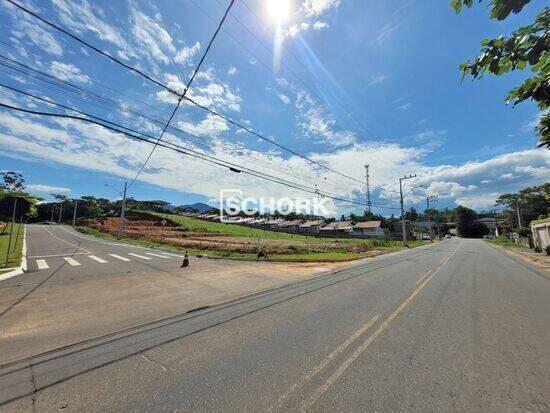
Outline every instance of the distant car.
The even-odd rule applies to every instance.
[[[445,238],[450,238],[448,239],[452,238],[451,234],[447,234],[446,233]]]
[[[422,240],[430,240],[430,238],[429,234],[423,234],[422,236]]]

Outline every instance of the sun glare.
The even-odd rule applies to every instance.
[[[275,21],[279,23],[283,20],[288,17],[289,13],[289,0],[267,0],[267,8],[271,16]]]

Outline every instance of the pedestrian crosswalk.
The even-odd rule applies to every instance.
[[[52,267],[56,268],[60,265],[67,265],[75,267],[84,265],[105,264],[115,262],[148,261],[158,259],[168,260],[183,257],[183,255],[160,252],[145,252],[140,254],[129,252],[128,253],[122,254],[109,253],[101,256],[90,254],[76,254],[69,256],[56,255],[44,256],[40,258],[36,257],[35,262],[35,268],[38,270],[46,270]]]

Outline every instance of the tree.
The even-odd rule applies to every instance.
[[[489,233],[489,231],[486,225],[482,223],[474,221],[477,219],[477,215],[475,211],[471,209],[462,206],[458,206],[454,211],[456,216],[457,224],[457,231],[459,236],[469,238],[479,238]]]
[[[410,210],[405,212],[405,219],[409,221],[417,221],[419,217],[419,215],[415,208],[412,207],[409,209]]]
[[[3,190],[8,192],[13,191],[21,191],[25,189],[25,182],[23,178],[22,174],[14,171],[6,171],[1,173],[0,174],[2,177],[2,183],[0,183],[0,188]]]
[[[484,39],[481,43],[481,53],[472,61],[466,61],[459,66],[463,73],[463,78],[469,75],[474,79],[479,79],[487,72],[498,76],[516,70],[523,70],[529,66],[533,74],[520,85],[510,91],[505,99],[506,104],[511,102],[513,106],[526,100],[534,100],[542,112],[536,130],[539,137],[539,146],[545,146],[550,148],[550,16],[550,8],[545,7],[537,16],[533,24],[520,28],[508,36],[501,36],[495,39]],[[516,14],[521,12],[523,8],[531,0],[491,0],[491,18],[501,21],[505,19],[512,13]],[[461,12],[463,6],[472,7],[475,0],[452,0],[451,4],[457,13]]]
[[[515,210],[519,207],[522,218],[523,224],[525,227],[533,220],[543,217],[550,216],[550,183],[546,183],[541,185],[524,188],[517,193],[510,193],[501,195],[496,201],[497,204],[505,206],[514,213],[510,216],[516,217]]]

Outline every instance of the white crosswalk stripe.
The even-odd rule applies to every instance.
[[[35,260],[39,270],[46,269],[50,268],[49,267],[49,266],[46,261],[47,260],[41,259]]]
[[[166,252],[163,252],[162,254],[175,257],[182,258],[184,257],[184,255],[178,254],[174,254]]]
[[[99,263],[106,263],[109,262],[105,260],[94,255],[89,255],[88,257],[95,261]]]
[[[119,256],[121,255],[113,254],[108,254],[111,256],[120,260],[125,261],[131,261],[131,260],[125,257]]]
[[[170,257],[167,257],[169,256],[154,253],[150,253],[148,252],[145,254],[149,255],[162,258],[166,259],[170,259]]]
[[[69,264],[73,266],[80,266],[81,264],[77,261],[70,257],[64,257],[64,260]]]
[[[151,260],[151,258],[149,257],[143,256],[138,254],[132,253],[128,253],[128,255],[131,255],[135,257],[147,260]]]

